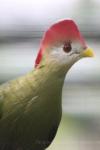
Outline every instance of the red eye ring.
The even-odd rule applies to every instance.
[[[65,42],[63,48],[64,52],[69,53],[72,49],[70,40],[69,42]]]

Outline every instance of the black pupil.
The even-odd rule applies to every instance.
[[[71,48],[71,44],[72,43],[68,42],[64,44],[63,50],[68,53],[69,52],[71,51],[72,47]]]

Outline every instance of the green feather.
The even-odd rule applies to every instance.
[[[45,149],[52,141],[56,133],[58,126],[60,122],[62,109],[61,104],[61,98],[62,88],[64,80],[64,74],[62,75],[60,74],[62,73],[56,70],[53,67],[51,71],[50,66],[46,66],[41,68],[39,68],[32,71],[26,75],[15,80],[13,80],[7,83],[0,86],[0,149],[5,146],[4,150],[8,149],[6,148],[17,150],[17,148],[22,148],[22,150],[27,150],[25,149],[32,150],[38,150]]]

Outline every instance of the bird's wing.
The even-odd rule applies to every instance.
[[[0,86],[0,118],[3,118],[1,117],[7,114],[7,115],[9,114],[10,116],[11,112],[15,113],[15,111],[19,111],[20,108],[20,110],[22,109],[23,111],[22,107],[25,107],[25,103],[30,99],[32,98],[31,95],[35,92],[33,92],[29,82],[27,81],[26,76],[27,75],[23,76],[17,79],[13,80],[10,81],[1,85]]]

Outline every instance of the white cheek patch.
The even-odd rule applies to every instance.
[[[67,55],[69,54],[63,51],[63,47],[59,46],[61,47],[56,47],[52,49],[51,55],[57,56],[61,57],[65,55]]]
[[[79,54],[82,50],[82,48],[80,44],[81,43],[74,42],[76,43],[72,43],[71,47],[72,45],[72,50],[69,52],[68,53],[63,50],[63,45],[62,45],[58,47],[54,47],[52,48],[50,53],[51,57],[54,61],[58,61],[64,64],[68,62],[69,61],[74,61],[76,59],[77,60],[79,56]]]
[[[58,56],[59,57],[68,56],[76,52],[81,52],[82,51],[82,47],[81,47],[80,43],[76,42],[74,42],[70,45],[72,46],[72,50],[69,52],[65,52],[63,49],[63,45],[62,45],[58,47],[53,47],[51,51],[51,55]]]
[[[52,49],[51,54],[51,58],[57,60],[57,61],[61,61],[61,63],[66,63],[68,61],[69,57],[68,56],[70,55],[70,51],[69,53],[64,52],[62,47],[58,47],[60,48],[56,48]]]
[[[75,42],[71,44],[73,45],[72,46],[73,52],[81,52],[82,50],[82,48],[80,44],[81,43]]]

